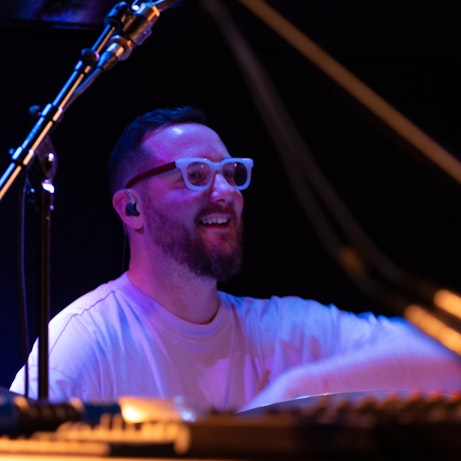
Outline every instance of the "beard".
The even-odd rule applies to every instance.
[[[242,262],[242,247],[243,225],[241,220],[232,240],[227,237],[222,236],[221,240],[214,244],[205,241],[199,232],[194,233],[181,223],[158,211],[152,204],[148,204],[150,211],[146,224],[155,244],[161,248],[164,252],[178,263],[187,266],[196,276],[213,278],[220,282],[225,281],[239,272]]]

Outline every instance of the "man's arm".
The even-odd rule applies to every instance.
[[[461,390],[461,358],[411,326],[403,324],[391,335],[386,335],[358,348],[313,362],[294,367],[281,375],[272,382],[241,410],[246,410],[300,397],[331,393],[378,390],[387,391],[406,391],[410,390],[452,392]]]

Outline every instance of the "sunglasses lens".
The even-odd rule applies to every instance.
[[[189,182],[194,186],[198,187],[203,186],[207,186],[209,182],[211,173],[211,169],[209,165],[205,163],[201,162],[193,162],[188,165],[187,170],[187,177]]]
[[[248,178],[248,170],[245,164],[244,164],[240,162],[236,162],[235,165],[234,179],[235,183],[237,186],[241,186],[245,184],[247,182]]]
[[[216,172],[220,171],[230,185],[237,189],[244,188],[248,185],[249,180],[250,170],[244,162],[237,160],[223,162],[221,168],[215,167],[213,162],[209,163],[200,161],[193,161],[187,164],[187,178],[185,178],[186,185],[196,190],[205,189],[209,188]]]
[[[223,169],[224,175],[228,182],[232,185],[238,187],[244,185],[247,180],[248,176],[248,172],[246,166],[241,162],[235,161],[237,162],[232,162],[225,164]]]

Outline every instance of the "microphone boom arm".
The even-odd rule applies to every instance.
[[[45,138],[59,122],[70,104],[88,88],[101,73],[113,67],[118,61],[127,59],[135,46],[142,44],[151,33],[151,28],[160,16],[160,12],[178,0],[163,0],[156,2],[147,1],[139,4],[135,1],[131,7],[123,1],[116,4],[105,18],[106,27],[91,49],[83,49],[79,61],[75,67],[73,72],[53,102],[45,106],[41,113],[39,118],[22,144],[11,153],[12,161],[0,179],[0,202],[18,176],[30,163],[34,156],[37,149]]]

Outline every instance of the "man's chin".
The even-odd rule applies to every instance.
[[[229,242],[225,245],[206,245],[206,254],[203,254],[203,258],[199,264],[197,259],[194,263],[199,265],[196,267],[201,274],[215,278],[219,281],[224,281],[239,272],[241,265],[242,253],[241,248],[237,243],[229,244]]]

